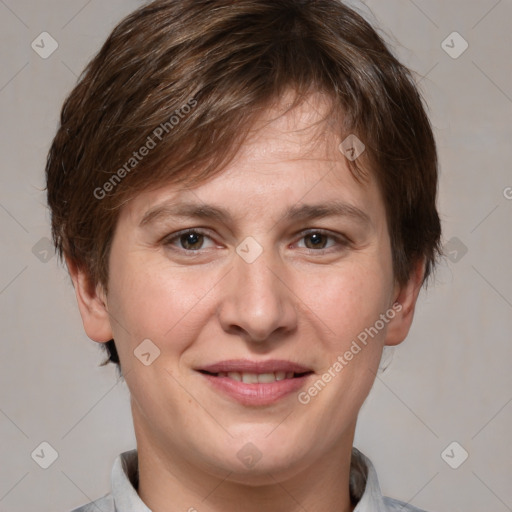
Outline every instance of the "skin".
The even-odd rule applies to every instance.
[[[382,197],[374,179],[362,184],[354,179],[338,146],[340,142],[324,123],[313,125],[330,105],[317,93],[298,108],[264,125],[264,115],[235,159],[221,173],[196,187],[180,190],[175,184],[139,194],[121,210],[110,253],[108,295],[68,260],[85,331],[91,339],[101,343],[115,338],[130,396],[141,471],[138,494],[153,512],[192,510],[203,512],[259,511],[280,512],[340,510],[351,511],[348,485],[350,456],[358,412],[373,384],[384,345],[397,345],[405,339],[411,324],[424,270],[419,261],[406,285],[398,286],[393,277],[390,241]],[[269,406],[245,406],[218,392],[194,368],[228,359],[286,359],[313,369],[312,385],[349,347],[358,335],[398,301],[403,309],[307,404],[300,403],[295,392]],[[214,204],[228,209],[234,218],[227,223],[212,219],[163,218],[142,228],[138,225],[145,211],[166,200]],[[363,210],[370,220],[366,224],[349,216],[285,222],[284,211],[300,203],[320,204],[337,199]],[[134,356],[134,350],[147,337],[159,348],[160,356],[147,367]],[[235,250],[250,235],[264,250],[254,262],[248,264]],[[246,467],[236,454],[250,441],[262,456],[254,466]],[[195,238],[177,237],[165,244],[165,238],[186,228],[202,228],[206,236]],[[274,118],[283,110],[281,104],[265,114]],[[305,230],[323,230],[325,236],[309,232]]]

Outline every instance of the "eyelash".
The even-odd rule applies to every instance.
[[[187,253],[191,256],[198,255],[209,249],[203,249],[193,250],[173,247],[173,242],[188,234],[195,234],[202,235],[211,239],[208,233],[204,230],[200,228],[191,228],[170,235],[163,240],[163,245],[169,247],[173,250],[178,252]],[[331,233],[321,229],[312,229],[302,233],[301,240],[314,234],[318,234],[334,240],[337,244],[343,248],[345,248],[349,246],[351,242],[345,236],[337,236]],[[329,252],[333,252],[332,248],[316,249],[304,248],[311,253],[316,253],[325,254]]]

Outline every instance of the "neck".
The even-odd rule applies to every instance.
[[[139,467],[139,480],[138,493],[143,502],[154,512],[237,512],[242,509],[246,512],[305,512],[323,512],[327,511],[352,512],[355,506],[351,504],[349,488],[350,464],[355,423],[352,430],[338,445],[322,458],[314,461],[305,461],[300,468],[279,468],[275,471],[256,475],[253,480],[250,475],[241,475],[217,468],[201,467],[190,462],[190,458],[176,446],[163,446],[153,442],[153,438],[136,429]]]

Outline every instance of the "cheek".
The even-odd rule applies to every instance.
[[[132,350],[144,339],[149,338],[159,346],[167,345],[178,351],[183,349],[194,330],[200,327],[198,316],[208,302],[208,296],[219,278],[210,271],[193,271],[173,265],[159,255],[149,256],[141,251],[117,262],[112,268],[111,277],[112,284],[109,295],[109,309],[112,314],[114,335],[120,342],[120,351]]]
[[[361,333],[364,329],[373,325],[379,317],[389,306],[389,299],[391,286],[388,274],[378,263],[373,265],[354,263],[334,271],[309,275],[307,279],[298,280],[298,289],[297,294],[325,326],[331,343],[340,349]]]
[[[389,273],[385,272],[379,264],[346,267],[346,271],[330,274],[329,279],[311,276],[310,284],[312,292],[307,303],[314,315],[321,320],[321,324],[327,327],[325,336],[319,338],[318,342],[322,344],[322,370],[316,382],[301,395],[302,403],[309,403],[325,426],[326,434],[356,414],[371,389],[379,364],[389,318],[384,322],[379,318],[389,310],[390,284]],[[301,296],[306,292],[303,288]]]

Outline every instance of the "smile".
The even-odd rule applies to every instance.
[[[303,376],[304,375],[309,372],[300,373],[279,371],[267,373],[259,373],[261,374],[246,372],[238,372],[221,372],[217,373],[203,372],[216,377],[226,377],[235,381],[242,382],[246,384],[256,384],[258,383],[263,384],[270,383],[287,379],[291,379]]]
[[[307,380],[314,372],[306,367],[289,361],[275,360],[268,361],[230,360],[203,367],[197,370],[205,379],[211,389],[217,393],[228,397],[245,406],[262,406],[274,404],[292,393],[297,393],[304,387]]]

